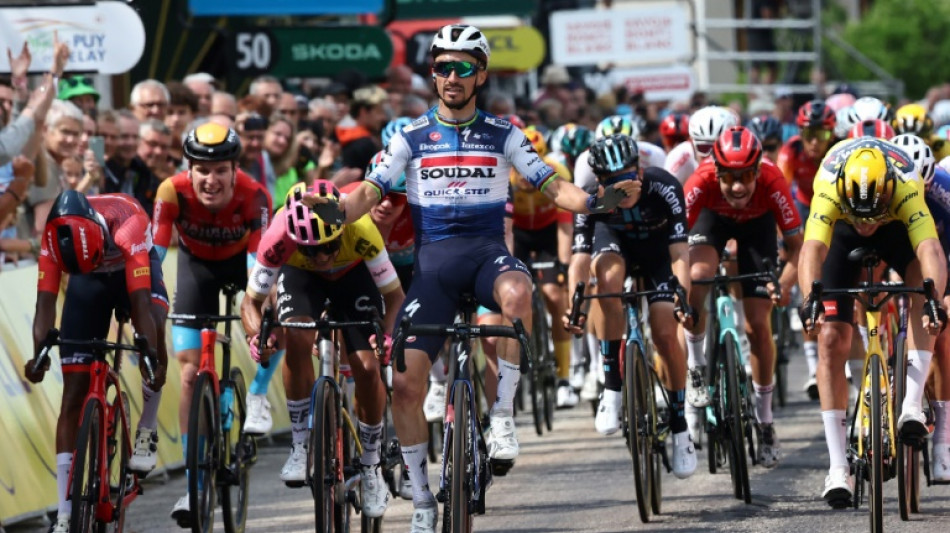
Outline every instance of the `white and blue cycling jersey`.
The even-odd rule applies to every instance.
[[[927,188],[925,196],[926,204],[933,217],[940,240],[945,251],[950,252],[950,172],[938,166],[936,169],[932,182]]]
[[[423,244],[461,236],[493,237],[504,238],[505,207],[509,192],[509,174],[512,166],[535,187],[541,190],[557,177],[555,171],[540,158],[529,141],[520,130],[504,120],[480,110],[468,121],[454,123],[438,116],[435,107],[393,136],[381,163],[365,178],[385,195],[405,170],[407,194],[416,235],[416,242]]]

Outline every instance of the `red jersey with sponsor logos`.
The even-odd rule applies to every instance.
[[[795,183],[795,198],[800,202],[806,205],[810,205],[814,193],[813,186],[814,179],[819,169],[819,163],[813,160],[805,154],[803,143],[800,136],[793,136],[781,147],[776,163],[789,184]]]
[[[103,261],[93,272],[104,273],[125,269],[127,289],[129,293],[142,289],[150,290],[151,285],[149,252],[152,246],[149,217],[141,205],[131,196],[119,193],[93,196],[89,196],[88,200],[93,209],[102,216],[107,228]],[[47,243],[44,239],[41,245],[38,279],[38,291],[55,293],[59,291],[62,272],[52,258]]]
[[[702,163],[686,182],[684,189],[686,200],[688,225],[692,228],[703,208],[710,209],[722,216],[733,219],[741,224],[771,212],[784,235],[792,235],[801,231],[801,221],[798,213],[793,204],[789,186],[779,168],[767,160],[762,161],[754,192],[749,202],[744,208],[738,209],[729,205],[721,191],[714,161],[710,159]]]
[[[159,186],[154,211],[154,244],[167,248],[171,240],[173,223],[178,231],[180,246],[194,256],[206,260],[217,261],[230,258],[241,252],[256,253],[261,237],[262,229],[266,226],[271,207],[271,199],[266,187],[242,171],[237,169],[233,197],[229,203],[218,211],[212,213],[197,199],[188,171],[183,171],[166,180]]]

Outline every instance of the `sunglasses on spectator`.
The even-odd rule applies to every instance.
[[[459,78],[466,78],[475,75],[478,69],[478,64],[467,61],[443,61],[434,63],[432,69],[435,74],[440,77],[445,78],[449,77],[453,70]]]
[[[74,88],[80,85],[94,86],[94,82],[92,78],[85,76],[80,76],[78,77],[71,77],[63,79],[61,83],[70,88]]]
[[[309,258],[316,258],[319,256],[330,256],[339,251],[341,247],[341,243],[339,239],[334,239],[334,240],[323,244],[311,246],[298,246],[298,250],[303,255]]]
[[[718,179],[726,185],[731,187],[736,181],[740,181],[744,185],[749,185],[755,181],[758,173],[758,169],[754,167],[738,169],[727,169],[717,168],[716,173]]]
[[[694,142],[694,147],[696,151],[699,155],[704,157],[709,155],[713,152],[714,143]]]
[[[832,135],[832,131],[828,129],[808,127],[802,130],[801,135],[804,140],[812,140],[817,139],[822,141],[826,141],[830,139]]]
[[[617,183],[629,180],[640,180],[639,170],[637,167],[636,169],[616,175],[602,178],[600,180],[604,187],[612,186]]]

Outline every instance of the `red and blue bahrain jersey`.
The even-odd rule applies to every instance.
[[[531,143],[520,130],[506,121],[479,110],[471,120],[452,124],[439,116],[434,108],[395,135],[386,148],[383,160],[365,179],[379,187],[384,196],[405,170],[408,199],[418,244],[424,244],[454,237],[479,236],[504,236],[504,222],[509,192],[509,174],[512,166],[535,187],[541,190],[557,176],[554,170],[539,157]]]

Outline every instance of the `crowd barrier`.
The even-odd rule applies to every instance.
[[[36,298],[37,267],[4,270],[0,275],[0,444],[0,522],[7,524],[54,510],[56,505],[55,427],[60,407],[63,381],[57,350],[53,350],[50,370],[41,384],[33,385],[23,378],[24,364],[33,357],[32,327]],[[179,401],[191,401],[180,397],[179,364],[170,354],[167,383],[164,388],[158,417],[159,433],[158,470],[150,475],[155,476],[163,469],[175,469],[183,466],[178,417]],[[123,388],[128,393],[131,406],[133,426],[137,424],[142,405],[141,378],[137,357],[125,357],[120,374]],[[274,431],[285,431],[290,427],[281,380],[275,376],[269,391],[269,401],[273,405]],[[246,343],[239,341],[232,348],[232,365],[240,367],[249,386],[257,366],[251,361]],[[163,265],[166,286],[173,301],[177,269],[177,250],[170,249]],[[233,339],[244,339],[244,332],[239,322],[232,326]],[[166,341],[171,352],[171,327],[168,323]],[[58,301],[57,317],[61,316],[62,294]],[[131,330],[122,333],[125,341],[131,340]],[[114,338],[116,326],[114,322],[109,338]]]

